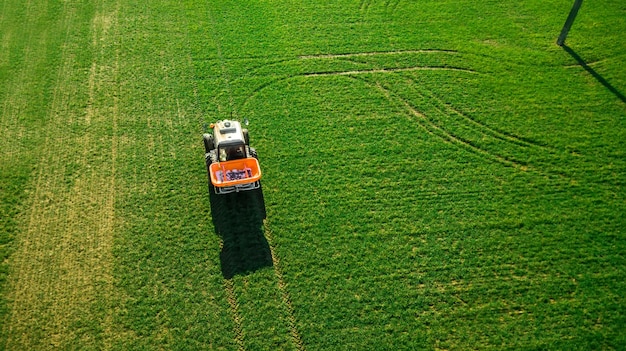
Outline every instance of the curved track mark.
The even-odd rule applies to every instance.
[[[452,67],[448,67],[440,66],[442,67],[430,66],[414,66],[416,67],[392,68],[387,69],[383,68],[381,69],[361,70],[349,71],[327,72],[316,72],[300,74],[301,76],[310,77],[328,76],[337,75],[357,75],[361,74],[384,73],[402,72],[411,71],[436,71],[440,70],[445,71],[457,71],[475,74],[478,74],[478,72],[471,70],[462,68]]]
[[[385,0],[384,5],[385,9],[389,14],[393,14],[396,10],[401,1],[402,0]]]
[[[241,108],[242,112],[244,110],[249,101],[256,97],[260,92],[271,86],[280,82],[289,80],[290,79],[298,77],[296,76],[286,76],[288,77],[284,77],[272,80],[263,84],[262,84],[253,90],[252,93],[247,96],[243,102]]]
[[[372,0],[361,0],[359,7],[359,9],[362,13],[363,12],[367,13],[368,10],[371,5]]]
[[[316,77],[321,76],[344,75],[370,74],[377,73],[389,73],[407,71],[430,70],[434,71],[439,70],[456,71],[477,74],[481,73],[470,69],[450,66],[413,66],[415,67],[392,68],[369,69],[345,71],[311,72],[298,73],[276,78],[260,85],[252,90],[247,97],[245,97],[241,108],[244,109],[248,102],[264,89],[277,83],[298,77]],[[244,76],[234,79],[231,83],[237,82],[250,76],[259,69],[273,66],[288,62],[303,60],[328,59],[348,59],[356,57],[363,57],[411,54],[425,54],[429,53],[458,54],[457,50],[437,49],[419,49],[415,50],[407,50],[389,51],[334,54],[304,55],[293,58],[286,59],[282,59],[269,63],[260,65],[249,71]],[[365,64],[361,62],[355,62],[350,60],[351,63]],[[229,89],[228,94],[232,95]],[[223,93],[218,94],[220,97]]]
[[[524,147],[538,147],[552,150],[553,148],[515,135],[510,133],[501,131],[482,123],[451,106],[443,102],[444,101],[429,90],[416,88],[420,85],[413,79],[409,78],[413,82],[416,89],[420,89],[418,93],[428,101],[436,101],[437,105],[433,104],[437,110],[446,115],[450,114],[454,114],[462,118],[466,123],[466,125],[475,127],[480,132],[497,139]],[[443,109],[439,107],[444,105]]]
[[[327,72],[320,72],[302,73],[275,79],[260,85],[252,91],[250,95],[245,98],[241,108],[243,110],[250,100],[251,100],[263,90],[277,83],[300,77],[314,77],[337,76],[351,76],[365,74],[388,73],[423,70],[428,71],[457,71],[475,74],[479,74],[478,72],[471,70],[461,68],[447,67],[429,67],[420,66],[416,67],[412,67],[392,69],[383,69],[361,70],[349,71]]]
[[[525,171],[529,169],[529,167],[518,162],[496,154],[494,154],[475,145],[470,141],[466,140],[447,131],[433,122],[423,113],[410,104],[410,102],[391,90],[382,86],[380,83],[373,84],[367,81],[361,80],[362,81],[383,93],[387,100],[391,102],[398,102],[413,116],[417,118],[416,120],[423,129],[430,134],[437,137],[445,142],[451,143],[469,151],[482,157],[505,165],[511,167]]]
[[[389,73],[413,71],[455,71],[473,74],[480,74],[479,72],[472,70],[463,68],[451,67],[441,67],[417,66],[413,67],[386,69],[380,69],[362,70],[346,71],[324,72],[318,72],[300,73],[275,79],[262,84],[256,88],[245,98],[241,108],[243,110],[250,100],[251,100],[263,90],[275,84],[300,77],[314,77],[337,76],[352,76],[366,74]]]
[[[599,60],[593,61],[586,63],[587,66],[593,66],[604,62],[608,60],[609,59],[603,59]],[[565,68],[577,68],[581,67],[581,64],[577,63],[575,64],[570,64],[562,66]]]
[[[459,52],[454,50],[436,49],[421,49],[419,50],[406,50],[392,51],[370,52],[354,53],[334,54],[330,54],[308,55],[299,56],[298,59],[327,59],[340,58],[353,57],[376,56],[380,56],[409,54],[432,53],[438,53],[455,54]]]

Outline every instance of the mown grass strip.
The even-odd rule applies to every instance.
[[[39,348],[38,343],[50,342],[59,346],[77,344],[109,344],[112,307],[111,301],[112,289],[111,269],[112,265],[111,244],[113,239],[115,190],[115,139],[102,138],[109,130],[109,121],[115,125],[116,113],[115,102],[106,98],[94,100],[94,91],[116,90],[109,84],[115,81],[114,72],[101,68],[89,70],[90,76],[80,78],[84,82],[90,81],[89,85],[75,85],[76,74],[84,71],[74,67],[86,61],[72,61],[77,57],[71,50],[75,47],[71,41],[62,46],[68,54],[63,56],[66,65],[60,73],[58,96],[52,106],[52,122],[48,127],[48,147],[43,154],[40,177],[50,180],[41,189],[68,193],[66,197],[60,198],[44,207],[30,210],[37,215],[31,218],[30,235],[39,235],[30,246],[20,249],[22,257],[14,257],[18,262],[29,262],[36,255],[56,255],[57,259],[42,258],[48,272],[44,276],[41,269],[34,274],[40,278],[31,277],[23,271],[15,274],[21,278],[20,284],[37,296],[42,293],[39,289],[49,290],[48,285],[58,286],[47,293],[53,302],[46,308],[21,300],[26,312],[20,310],[25,319],[44,321],[51,317],[55,321],[39,332],[49,336],[47,341],[30,332],[26,334],[32,348]],[[75,21],[79,23],[93,23],[89,35],[76,36],[95,45],[90,53],[101,52],[100,44],[108,45],[107,28],[99,23],[100,7],[91,21]],[[74,95],[77,101],[89,101],[87,111],[80,111],[83,104],[65,101],[67,95]],[[91,68],[101,64],[102,56],[83,57],[92,61]],[[91,16],[91,12],[80,12],[83,8],[69,8],[71,14]],[[65,104],[80,106],[77,110],[65,110]],[[72,39],[75,31],[68,27],[64,32]],[[31,318],[31,313],[40,313],[39,318]],[[88,133],[75,133],[86,128]],[[67,82],[74,85],[74,90],[68,87]],[[94,216],[83,216],[84,211]],[[93,118],[82,119],[83,115]],[[106,157],[109,149],[111,158]],[[31,268],[38,269],[38,263]],[[79,94],[69,94],[78,90]],[[21,328],[29,328],[27,323]],[[56,154],[62,157],[49,157]]]
[[[99,59],[95,54],[99,47],[83,50],[91,43],[100,41],[91,38],[96,37],[106,43],[106,29],[89,26],[95,10],[91,7],[76,7],[66,4],[56,8],[58,13],[51,16],[59,19],[57,30],[63,41],[56,46],[54,41],[46,45],[52,53],[59,53],[60,61],[47,118],[43,144],[45,148],[38,148],[37,176],[31,186],[35,191],[27,211],[28,215],[11,261],[13,282],[10,295],[13,301],[10,329],[5,329],[8,348],[42,349],[50,346],[63,347],[82,345],[104,345],[110,336],[112,280],[111,276],[114,205],[115,140],[108,135],[110,116],[115,120],[115,106],[111,114],[102,106],[112,102],[108,100],[92,101],[91,111],[83,110],[90,89],[109,89],[102,86],[113,80],[105,73],[104,84],[100,77],[85,76],[84,72],[97,73],[86,69]],[[87,122],[82,118],[86,115],[93,115],[93,119]],[[88,87],[87,81],[95,82]],[[51,3],[49,10],[56,7]]]

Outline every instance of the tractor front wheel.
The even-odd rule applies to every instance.
[[[209,134],[205,134],[203,135],[203,139],[205,150],[205,152],[208,153],[215,148],[213,135]]]

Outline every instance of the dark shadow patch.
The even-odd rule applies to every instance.
[[[210,186],[211,213],[216,234],[222,239],[222,246],[220,258],[223,277],[229,279],[236,275],[249,273],[265,267],[273,266],[270,247],[264,235],[263,224],[266,214],[264,199],[262,189],[217,195]]]
[[[578,63],[582,67],[589,73],[599,82],[603,85],[618,98],[624,103],[626,103],[626,97],[619,91],[613,86],[603,77],[585,62],[573,49],[566,45],[562,45],[563,49],[573,57]]]

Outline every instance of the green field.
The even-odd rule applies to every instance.
[[[267,1],[0,0],[0,350],[82,349],[93,350],[295,350],[546,349],[569,350],[626,350],[626,3],[606,0],[584,3],[563,48],[554,44],[573,1],[421,1],[377,0]],[[263,174],[263,194],[209,195],[201,136],[207,123],[226,118],[250,119],[251,144],[258,150]]]

